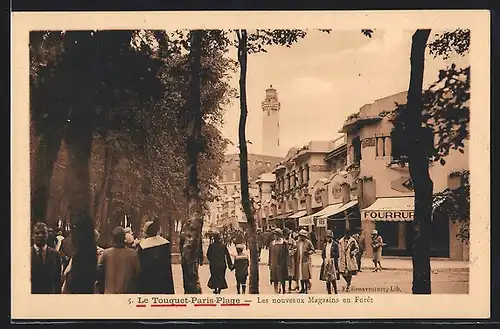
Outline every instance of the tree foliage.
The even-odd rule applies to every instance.
[[[448,188],[441,192],[435,193],[433,198],[434,210],[436,212],[443,213],[455,223],[456,222],[460,223],[459,231],[456,236],[463,241],[468,243],[470,235],[469,229],[470,221],[470,180],[469,182],[470,172],[467,170],[452,173],[452,175],[460,178],[461,182],[460,186],[456,188]]]
[[[183,126],[181,120],[185,113],[188,94],[188,69],[187,56],[183,49],[184,40],[178,36],[184,31],[167,32],[163,31],[42,31],[32,33],[30,45],[31,121],[33,125],[32,152],[36,154],[36,139],[56,132],[66,136],[68,131],[80,129],[82,121],[88,121],[87,130],[91,133],[90,178],[88,186],[93,205],[100,209],[110,200],[110,208],[107,213],[98,216],[100,221],[106,221],[112,215],[111,226],[119,222],[125,212],[141,218],[146,211],[150,217],[163,216],[181,217],[186,213],[183,174],[187,127]],[[235,66],[219,48],[209,45],[202,59],[202,97],[204,121],[202,133],[208,136],[206,146],[200,158],[202,195],[203,200],[210,200],[209,187],[215,184],[227,142],[219,131],[225,107],[235,92],[229,85],[228,74]],[[66,204],[72,201],[63,183],[63,177],[71,174],[66,169],[65,156],[57,158],[49,194],[50,204]],[[53,210],[48,221],[52,224],[66,216],[63,210]],[[112,155],[111,170],[105,173],[105,154]],[[109,192],[103,191],[105,181],[110,182]],[[64,146],[59,153],[68,154]]]

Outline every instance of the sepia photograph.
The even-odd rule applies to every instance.
[[[14,233],[31,257],[13,249],[16,258],[25,258],[27,274],[22,277],[30,295],[66,296],[87,294],[124,296],[122,312],[131,304],[136,308],[179,306],[281,306],[285,304],[373,304],[376,296],[428,295],[465,296],[471,294],[471,264],[487,254],[472,253],[472,242],[482,240],[489,248],[488,215],[473,216],[470,203],[485,207],[488,198],[472,200],[476,182],[489,181],[489,167],[472,167],[490,153],[474,139],[471,121],[487,118],[473,128],[488,126],[487,108],[476,108],[476,75],[473,53],[474,29],[463,24],[434,28],[374,25],[363,28],[303,28],[300,24],[295,28],[253,28],[190,28],[139,24],[126,27],[48,28],[51,24],[24,31],[27,66],[25,130],[21,156],[28,161],[22,176],[28,194],[23,197],[22,234]]]

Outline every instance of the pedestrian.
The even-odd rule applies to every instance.
[[[292,290],[292,281],[295,281],[295,256],[297,249],[296,245],[296,241],[291,237],[291,231],[287,228],[284,229],[285,242],[287,242],[288,248],[288,265],[287,263],[288,270],[288,274],[287,278],[288,282],[288,292],[290,293]],[[298,285],[297,281],[294,288],[293,286],[293,290],[298,290]]]
[[[68,281],[72,280],[72,276],[74,272],[72,270],[73,259],[72,257],[69,261],[68,265],[65,269],[63,273],[63,278],[62,293],[64,294],[68,294],[70,293],[69,288]],[[104,249],[97,245],[97,241],[99,238],[99,232],[96,230],[94,230],[94,236],[96,243],[96,253],[98,261],[99,259],[102,255],[104,251]],[[94,292],[96,289],[96,287],[94,287]]]
[[[100,235],[100,234],[97,229],[95,231],[94,229],[94,234],[96,243],[97,253],[98,258],[103,254],[104,250],[104,249],[99,246],[98,242]]]
[[[64,293],[73,294],[93,294],[95,291],[96,275],[96,270],[98,262],[98,251],[96,243],[96,238],[93,220],[86,212],[76,214],[72,219],[71,224],[71,237],[72,255],[64,272]]]
[[[209,262],[209,267],[211,276],[208,282],[208,287],[213,290],[214,294],[220,294],[221,290],[229,288],[228,287],[225,277],[225,273],[227,268],[232,269],[233,267],[231,258],[228,250],[226,245],[221,241],[221,237],[219,232],[215,231],[213,235],[214,237],[213,243],[208,247],[207,254],[207,258]]]
[[[260,260],[262,249],[264,247],[264,243],[262,230],[261,228],[257,228],[257,236],[258,252],[259,262]]]
[[[373,253],[372,260],[374,264],[374,268],[373,272],[381,271],[382,270],[381,263],[382,251],[382,247],[385,245],[381,236],[379,235],[377,230],[373,230],[372,233],[371,241],[371,245],[373,249]]]
[[[357,233],[353,235],[353,238],[357,241],[359,249],[359,251],[356,256],[357,264],[358,268],[358,272],[362,272],[361,263],[365,248],[365,237],[364,235],[361,227],[357,227]]]
[[[233,268],[235,271],[236,282],[237,288],[237,294],[243,293],[244,295],[246,292],[246,284],[248,276],[248,272],[249,262],[248,256],[244,252],[244,245],[236,245],[237,254],[234,259]]]
[[[174,286],[172,270],[171,255],[171,242],[162,237],[158,234],[160,229],[158,221],[147,221],[144,225],[145,238],[138,244],[137,251],[141,270],[138,281],[138,293],[143,294],[174,294]]]
[[[33,228],[33,245],[31,248],[31,294],[61,294],[61,272],[62,268],[60,254],[51,247],[47,245],[48,231],[48,226],[42,222],[37,222]]]
[[[286,283],[288,276],[288,257],[289,253],[287,244],[283,238],[283,233],[281,229],[277,228],[274,231],[274,237],[275,237],[270,246],[269,253],[269,258],[268,263],[270,271],[270,281],[272,285],[273,283],[275,293],[285,293]]]
[[[47,245],[53,249],[57,248],[56,247],[57,242],[56,233],[55,233],[53,228],[49,227],[48,230]]]
[[[314,228],[313,228],[310,234],[310,239],[312,244],[314,248],[315,251],[317,248],[317,239],[316,234]]]
[[[70,231],[67,237],[62,240],[60,250],[59,250],[61,254],[63,266],[63,270],[65,270],[69,263],[69,260],[73,257],[74,251],[74,247],[72,241],[72,235],[71,231]]]
[[[59,252],[61,248],[62,244],[62,242],[64,239],[64,238],[63,234],[61,230],[58,230],[56,237],[57,242],[56,243],[55,250]]]
[[[139,291],[137,287],[139,276],[141,271],[140,267],[140,263],[137,251],[126,247],[125,242],[125,231],[123,227],[119,226],[112,230],[112,239],[113,244],[111,248],[106,249],[99,260],[98,269],[97,292],[103,294],[135,294]]]
[[[314,248],[311,242],[307,237],[308,235],[306,230],[301,229],[298,234],[296,258],[295,257],[296,267],[295,275],[298,282],[300,282],[301,288],[299,293],[307,293],[310,288],[310,283],[312,268],[311,260],[311,256],[314,252]]]
[[[336,281],[339,280],[338,262],[339,254],[338,244],[333,240],[333,233],[330,229],[326,231],[325,241],[322,247],[322,258],[323,260],[320,272],[320,280],[326,282],[327,293],[332,295],[332,285],[336,295],[338,293]]]
[[[357,265],[356,256],[359,250],[358,244],[355,239],[351,235],[349,229],[347,228],[344,235],[339,241],[338,247],[339,249],[339,271],[342,276],[346,282],[346,291],[349,292],[352,280],[352,276],[358,271]]]
[[[131,227],[126,227],[125,229],[124,227],[125,235],[125,244],[127,248],[131,248],[134,249],[134,243],[135,241],[134,234]],[[136,242],[135,246],[137,244]]]

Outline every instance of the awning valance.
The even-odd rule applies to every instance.
[[[293,214],[288,217],[288,219],[296,219],[304,216],[308,213],[307,212],[306,210],[300,210],[302,211],[298,211],[298,212]]]
[[[342,204],[337,205],[338,207],[330,209],[330,211],[326,212],[319,216],[314,215],[314,217],[316,217],[321,219],[325,219],[331,216],[333,216],[343,212],[344,211],[358,204],[358,201],[356,200],[352,200],[354,201],[350,201],[347,203],[342,205]],[[328,207],[324,209],[326,210]]]
[[[307,215],[309,216],[306,216],[299,218],[299,226],[310,226],[314,225],[314,217],[311,215]]]
[[[412,221],[414,217],[414,196],[410,197],[397,197],[379,198],[370,206],[362,210],[362,220],[387,221]]]

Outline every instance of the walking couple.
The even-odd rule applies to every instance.
[[[275,237],[269,247],[269,258],[268,262],[270,271],[270,280],[274,287],[275,293],[286,293],[286,281],[288,281],[288,292],[292,291],[292,280],[300,284],[301,288],[299,293],[307,293],[310,288],[311,270],[311,256],[314,252],[314,248],[311,242],[307,237],[307,231],[301,229],[296,242],[290,235],[290,230],[285,229],[284,233],[281,229],[277,228],[273,231]]]
[[[349,230],[346,230],[345,235],[337,243],[333,238],[333,232],[329,229],[326,233],[326,240],[322,248],[322,258],[323,260],[320,273],[320,280],[325,281],[328,294],[332,294],[332,286],[335,294],[338,293],[337,283],[336,281],[343,277],[346,283],[346,292],[350,291],[352,277],[359,270],[358,266],[357,257],[359,250],[358,242],[350,234]]]

